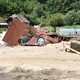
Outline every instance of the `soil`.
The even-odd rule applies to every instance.
[[[75,53],[71,53],[70,51],[66,52],[65,51],[65,47],[70,46],[70,41],[68,42],[64,42],[53,44],[49,44],[41,47],[39,46],[13,46],[15,47],[8,46],[4,46],[0,47],[0,80],[80,80],[80,55],[79,55]]]

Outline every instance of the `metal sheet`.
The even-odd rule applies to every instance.
[[[23,23],[16,19],[13,19],[12,23],[9,28],[6,34],[3,39],[3,41],[7,42],[8,44],[15,45],[19,45],[18,40],[24,35],[28,33],[28,30],[26,30],[30,28],[31,27]]]

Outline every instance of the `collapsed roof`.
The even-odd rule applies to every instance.
[[[10,21],[11,23],[13,19],[16,19],[22,22],[22,23],[29,24],[29,22],[26,18],[19,14],[13,14],[13,15],[9,17],[9,20],[8,18],[6,22],[10,24],[11,24]]]
[[[13,18],[12,22],[9,20],[10,18],[7,20],[9,23],[11,22],[11,25],[10,25],[8,30],[3,39],[3,41],[11,45],[16,45],[14,46],[19,45],[44,45],[52,43],[57,43],[63,41],[69,41],[70,39],[70,37],[63,36],[58,34],[53,34],[49,33],[49,31],[41,27],[36,27],[30,26],[26,24],[24,24],[24,21],[26,20],[23,20],[19,19],[19,16],[17,14],[18,18],[15,18],[16,15],[14,15],[10,17],[14,17]]]

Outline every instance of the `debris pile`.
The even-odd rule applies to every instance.
[[[30,26],[29,26],[25,24],[24,24],[18,20],[16,19],[14,19],[11,24],[8,30],[3,39],[3,41],[9,44],[17,46],[15,45],[19,45],[18,40],[24,35],[28,34],[28,30],[26,30],[30,28]]]
[[[80,52],[80,43],[76,42],[72,42],[70,47],[75,50]]]
[[[78,41],[73,41],[70,43],[70,47],[66,47],[65,51],[67,51],[68,48],[69,50],[70,51],[73,53],[73,52],[79,54],[80,56],[80,42]]]
[[[21,20],[22,16],[18,15],[15,16],[15,15],[11,16],[7,21],[9,23],[9,27],[8,30],[5,35],[3,39],[4,42],[8,43],[8,45],[13,45],[14,46],[21,45],[25,46],[23,45],[39,45],[39,46],[48,44],[52,43],[50,44],[54,43],[58,43],[62,41],[69,41],[70,39],[70,37],[63,36],[58,34],[52,34],[48,32],[50,31],[45,29],[41,27],[28,26],[30,25],[26,24],[26,19],[25,22],[23,18],[23,21]]]

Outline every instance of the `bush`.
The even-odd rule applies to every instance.
[[[75,11],[73,10],[71,11],[70,11],[66,14],[64,18],[67,25],[70,25],[77,24],[78,19],[77,21],[77,15]]]
[[[76,16],[77,14],[77,19],[76,20],[77,24],[79,24],[80,26],[80,9],[78,12],[77,10]]]
[[[40,24],[38,25],[42,27],[44,26],[47,26],[46,22],[47,24],[47,20],[43,15],[40,19],[39,17],[39,20],[38,20]]]
[[[47,25],[54,26],[54,27],[58,26],[62,26],[65,25],[64,16],[64,15],[60,13],[55,13],[57,14],[52,14],[47,17]]]

